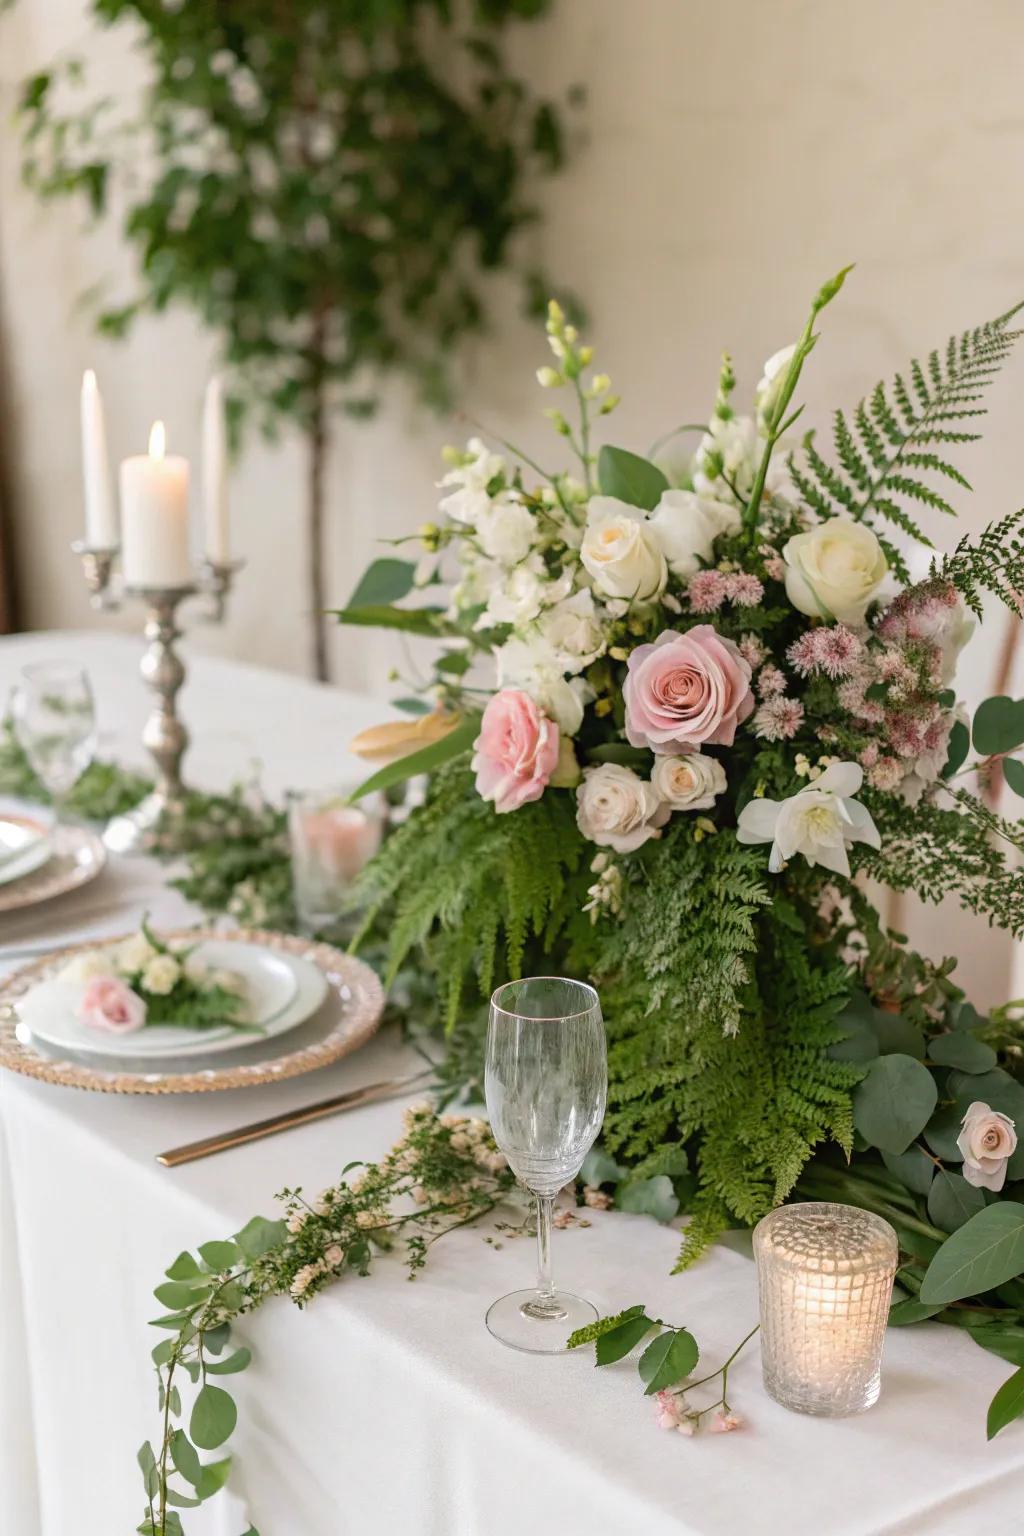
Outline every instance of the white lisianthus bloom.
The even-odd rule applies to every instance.
[[[141,983],[144,990],[159,995],[167,995],[172,991],[181,975],[181,966],[175,958],[168,954],[156,954],[147,964],[142,973]]]
[[[593,691],[580,676],[567,681],[561,662],[545,639],[537,633],[527,639],[513,637],[495,651],[499,690],[508,687],[518,688],[530,695],[544,714],[556,722],[563,735],[571,737],[577,733],[582,723],[585,704],[593,698]]]
[[[755,393],[755,403],[759,429],[764,432],[776,404],[796,348],[794,343],[774,353],[765,363],[763,375],[757,386]]]
[[[61,968],[57,978],[60,982],[76,985],[83,985],[98,977],[105,977],[114,974],[114,967],[109,954],[102,950],[93,949],[76,956]]]
[[[695,752],[680,756],[661,755],[657,758],[651,776],[651,782],[661,801],[673,810],[703,810],[713,806],[715,798],[725,790],[727,783],[725,771],[720,761],[709,755]]]
[[[786,567],[785,585],[788,598],[795,608],[810,616],[836,620],[847,625],[861,625],[868,605],[876,595],[887,573],[888,565],[878,539],[869,527],[848,517],[837,516],[789,539],[782,551]]]
[[[487,486],[505,471],[505,462],[502,456],[492,453],[479,438],[473,437],[466,446],[471,457],[467,463],[457,466],[447,472],[439,483],[439,488],[446,489],[447,493],[439,503],[440,510],[457,522],[474,527],[479,517],[489,508],[491,499],[487,493]]]
[[[506,624],[521,627],[536,618],[544,605],[547,573],[541,556],[534,554],[511,569],[498,568],[500,575],[487,594],[485,611],[477,621],[476,627],[480,629]]]
[[[682,490],[665,491],[649,520],[649,525],[672,573],[681,579],[691,576],[712,559],[714,539],[723,533],[737,531],[740,526],[740,514],[736,505]]]
[[[652,838],[661,836],[660,830],[671,815],[669,806],[661,804],[653,784],[640,778],[632,769],[616,764],[607,763],[584,770],[583,780],[577,790],[577,823],[582,835],[599,846],[610,847],[620,853],[631,852]]]
[[[598,590],[613,598],[647,600],[660,594],[667,580],[666,562],[646,515],[642,510],[612,497],[593,496],[588,506],[587,521],[580,552],[581,561],[592,577]]]
[[[512,566],[525,559],[529,554],[537,537],[537,525],[535,517],[514,492],[502,492],[490,501],[477,517],[476,526],[477,540],[485,556],[506,566]]]
[[[118,970],[126,974],[136,974],[143,971],[152,959],[156,957],[157,952],[141,930],[119,945],[115,953],[115,962]]]
[[[573,673],[582,671],[604,653],[607,644],[602,624],[597,616],[592,590],[584,589],[558,603],[544,612],[538,622],[540,632],[564,672]]]
[[[819,865],[849,877],[848,846],[859,840],[879,849],[880,836],[868,811],[854,798],[863,783],[863,771],[857,763],[840,762],[832,764],[817,780],[785,800],[753,799],[743,808],[738,819],[737,840],[744,844],[772,843],[769,870],[778,874],[787,860],[800,852],[812,866]]]

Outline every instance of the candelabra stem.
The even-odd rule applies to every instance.
[[[185,667],[174,645],[182,633],[177,624],[177,606],[196,590],[192,586],[163,589],[143,589],[135,593],[146,602],[147,614],[144,632],[148,645],[141,662],[141,676],[156,696],[155,706],[144,727],[143,740],[156,765],[155,789],[131,813],[113,818],[104,836],[108,847],[117,852],[142,852],[158,847],[167,852],[177,851],[183,846],[185,790],[180,767],[189,739],[187,730],[177,714],[176,699],[186,677]]]

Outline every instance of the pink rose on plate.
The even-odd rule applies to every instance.
[[[89,1028],[113,1034],[130,1033],[145,1025],[147,1010],[144,1000],[120,979],[113,976],[97,976],[90,981],[84,990],[78,1009],[78,1022]]]
[[[624,686],[626,733],[632,746],[651,748],[655,753],[674,755],[695,751],[705,744],[732,746],[736,729],[755,709],[750,666],[735,643],[719,635],[711,624],[700,624],[684,633],[666,631],[652,644],[638,646],[629,657],[628,673]]]
[[[511,811],[540,798],[559,760],[559,731],[557,725],[543,714],[531,697],[520,690],[504,689],[492,697],[483,714],[480,733],[474,744],[472,767],[476,775],[476,789],[483,799],[493,801],[498,814]]]

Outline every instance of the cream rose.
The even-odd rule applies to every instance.
[[[785,585],[789,600],[801,613],[849,624],[862,624],[866,609],[885,577],[888,565],[876,535],[865,525],[846,517],[833,517],[788,540],[782,552],[786,565]]]
[[[957,1140],[957,1145],[963,1156],[963,1176],[969,1184],[996,1192],[1002,1189],[1005,1181],[1008,1161],[1018,1146],[1014,1120],[979,1100],[971,1103],[962,1121],[963,1128]]]
[[[627,767],[609,763],[586,769],[577,792],[577,824],[584,837],[600,846],[609,847],[620,853],[632,852],[651,838],[660,836],[660,829],[670,817],[670,807],[661,804],[654,786]]]
[[[528,557],[537,536],[537,526],[535,517],[513,492],[505,492],[496,497],[478,514],[476,528],[478,542],[485,555],[505,566],[512,566]]]
[[[740,529],[740,515],[737,506],[682,490],[670,490],[664,492],[649,521],[649,526],[673,574],[681,578],[693,575],[712,558],[714,539],[723,533]]]
[[[727,780],[722,763],[710,756],[696,752],[682,757],[660,756],[656,761],[651,778],[652,784],[661,802],[674,810],[699,810],[711,808],[716,797],[726,789]]]
[[[174,988],[181,975],[181,968],[177,960],[169,954],[157,954],[146,966],[142,974],[141,983],[144,990],[157,995],[168,995]]]
[[[659,594],[667,581],[667,565],[656,536],[644,512],[612,497],[594,496],[589,503],[586,527],[581,547],[581,560],[599,590],[613,598],[647,600]]]

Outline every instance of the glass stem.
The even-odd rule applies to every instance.
[[[537,1294],[539,1302],[550,1302],[554,1295],[551,1265],[551,1226],[553,1206],[553,1197],[537,1195],[537,1228],[538,1262]]]

